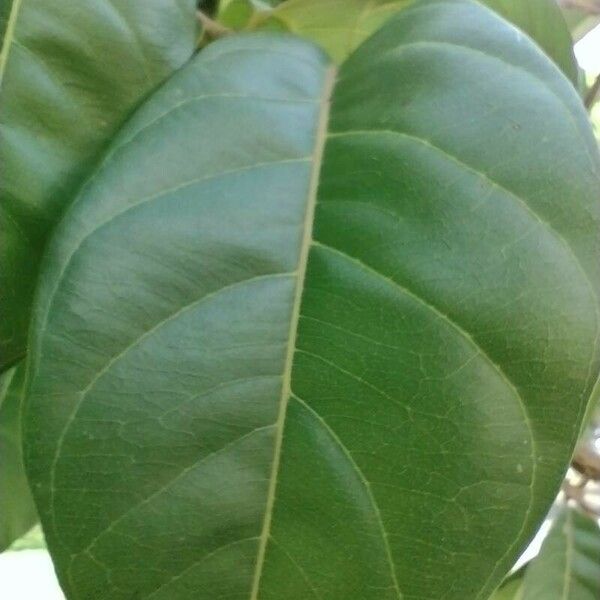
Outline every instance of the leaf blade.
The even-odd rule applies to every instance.
[[[402,12],[344,63],[335,83],[307,263],[292,371],[292,398],[288,403],[276,482],[273,478],[277,428],[303,237],[327,60],[310,45],[283,35],[240,36],[212,44],[135,115],[59,229],[51,247],[37,307],[27,425],[28,466],[60,577],[71,596],[125,598],[123,589],[156,599],[225,596],[266,600],[333,600],[355,596],[370,600],[396,600],[403,595],[479,599],[491,593],[551,503],[574,444],[591,385],[597,373],[598,207],[594,196],[599,174],[586,117],[571,86],[530,42],[513,45],[513,30],[490,12],[467,2],[423,2]],[[264,560],[258,558],[270,496],[274,499]],[[63,383],[52,378],[57,364],[69,370]],[[532,155],[527,140],[537,140],[543,159]],[[501,76],[486,80],[491,64]],[[81,525],[70,527],[76,506]],[[561,425],[547,418],[550,405]]]

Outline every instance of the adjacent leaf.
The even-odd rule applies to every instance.
[[[288,0],[277,4],[271,11],[257,10],[243,21],[244,25],[249,24],[250,28],[268,28],[285,30],[316,42],[330,54],[337,63],[344,59],[371,34],[378,29],[391,17],[410,4],[411,0]],[[243,14],[247,14],[249,0],[234,0],[236,7],[235,13],[238,18]],[[227,22],[227,9],[223,13],[223,21]],[[243,10],[241,4],[247,5]]]
[[[38,519],[25,474],[21,446],[22,439],[20,414],[23,394],[24,369],[22,365],[17,368],[6,372],[0,378],[0,552],[9,547],[15,540],[23,535],[36,523]]]
[[[68,598],[172,600],[308,600],[487,599],[533,534],[559,488],[599,367],[600,201],[600,166],[595,141],[575,90],[538,48],[487,9],[465,0],[414,3],[362,45],[335,74],[328,59],[309,43],[282,34],[235,35],[212,44],[149,100],[120,133],[104,162],[56,230],[44,267],[33,332],[26,427],[26,461],[51,553]]]
[[[538,44],[556,63],[578,89],[579,83],[579,72],[576,59],[573,50],[573,40],[562,12],[555,0],[479,0],[492,8],[534,39]]]
[[[289,0],[277,7],[272,15],[275,19],[285,24],[288,30],[318,43],[337,61],[341,61],[345,58],[368,37],[379,28],[391,17],[407,6],[412,0]]]
[[[234,29],[242,29],[251,24],[262,13],[271,11],[272,5],[262,0],[223,0],[219,5],[218,21],[225,26]]]
[[[142,98],[189,58],[195,46],[195,0],[130,0],[13,0],[0,58],[0,160],[2,167],[0,186],[0,261],[2,265],[0,308],[0,368],[13,364],[24,354],[33,290],[36,283],[39,261],[48,233],[114,133]]]
[[[556,522],[543,544],[538,556],[531,564],[524,579],[522,596],[522,600],[597,600],[600,596],[600,529],[597,522],[572,509],[567,509]]]

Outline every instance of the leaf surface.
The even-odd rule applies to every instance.
[[[36,311],[26,425],[27,461],[48,543],[68,598],[180,600],[310,600],[487,599],[543,518],[561,483],[599,367],[598,327],[600,168],[595,141],[575,90],[539,50],[490,11],[468,1],[415,3],[363,44],[336,72],[323,54],[307,42],[285,35],[247,34],[212,43],[137,112],[58,227],[47,255]]]
[[[3,316],[0,325],[0,367],[4,368],[18,361],[24,354],[32,300],[40,259],[48,234],[118,128],[145,96],[191,56],[195,43],[195,0],[177,0],[165,3],[161,0],[14,0],[1,4],[7,23],[0,56],[0,159],[2,166],[0,185],[0,260],[3,266],[0,281],[0,309]]]

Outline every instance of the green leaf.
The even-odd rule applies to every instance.
[[[24,370],[23,365],[4,373],[0,378],[0,552],[5,550],[17,539],[26,533],[38,520],[37,514],[25,475],[21,446],[22,442],[20,414],[23,394]]]
[[[597,522],[573,509],[566,509],[564,513],[558,518],[542,546],[539,554],[532,562],[524,579],[522,600],[597,600],[600,596],[600,529]]]
[[[391,17],[407,6],[413,0],[288,0],[280,4],[265,17],[257,19],[260,27],[277,25],[288,31],[315,42],[325,49],[336,62],[340,62],[344,59],[369,36],[378,29]]]
[[[0,57],[0,123],[0,161],[2,165],[0,184],[0,261],[2,265],[0,311],[3,315],[0,327],[0,369],[13,364],[24,355],[31,303],[41,254],[49,232],[119,126],[144,97],[191,56],[196,39],[195,1],[131,0],[13,0]]]
[[[496,11],[531,37],[555,62],[577,88],[579,85],[579,74],[577,62],[573,50],[573,40],[564,17],[555,0],[479,0]]]
[[[232,0],[228,2],[221,2],[219,9],[219,22],[225,26],[234,29],[241,29],[247,25],[249,21],[256,12],[256,9],[252,0]]]
[[[248,26],[252,27],[254,20],[258,19],[261,14],[267,12],[271,12],[273,5],[262,0],[224,0],[219,4],[218,21],[224,26],[236,30],[241,30]]]
[[[600,282],[600,163],[590,126],[575,90],[538,48],[486,8],[464,0],[414,3],[368,40],[334,74],[329,59],[305,40],[267,33],[232,36],[212,44],[161,88],[126,126],[57,229],[47,253],[35,311],[26,420],[26,460],[49,547],[68,598],[194,600],[397,600],[403,598],[482,600],[490,595],[540,524],[560,486],[600,364],[598,301]]]
[[[377,0],[371,1],[357,0],[289,0],[277,8],[274,14],[277,19],[285,23],[290,31],[314,41],[327,50],[334,60],[341,61],[390,18],[409,4],[407,0]]]

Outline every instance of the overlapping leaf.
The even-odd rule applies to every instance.
[[[68,598],[303,600],[487,599],[542,519],[558,488],[599,369],[600,205],[597,197],[600,169],[596,145],[576,91],[541,52],[488,10],[465,0],[415,2],[367,41],[335,72],[328,58],[310,44],[285,35],[239,35],[212,44],[150,99],[121,132],[106,158],[58,228],[44,267],[34,329],[26,426],[27,464],[50,548]]]
[[[195,43],[195,0],[178,0],[166,3],[161,0],[16,0],[1,4],[7,24],[0,57],[0,161],[2,165],[0,184],[0,261],[3,267],[0,282],[0,368],[12,365],[24,355],[33,291],[36,284],[40,256],[49,232],[119,126],[144,97],[191,56]]]

